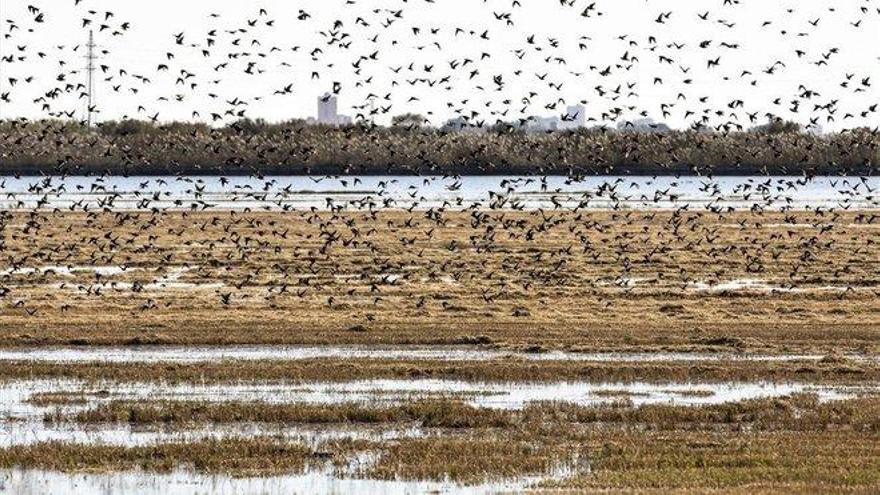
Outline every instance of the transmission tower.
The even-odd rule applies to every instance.
[[[87,127],[91,130],[92,122],[92,116],[94,101],[94,77],[95,65],[94,63],[96,59],[95,50],[96,46],[94,42],[93,31],[89,30],[89,40],[87,46],[88,51],[86,56],[87,60],[87,66],[86,68],[88,76],[87,101],[87,107],[86,111],[87,115]]]

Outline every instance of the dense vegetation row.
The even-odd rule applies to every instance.
[[[61,174],[206,175],[403,174],[518,175],[547,174],[576,176],[600,174],[663,175],[681,174],[764,175],[872,174],[880,160],[880,133],[863,128],[825,135],[804,134],[796,125],[780,123],[745,132],[717,133],[709,131],[633,132],[598,128],[548,133],[530,133],[502,124],[480,132],[401,126],[387,128],[358,125],[340,128],[308,125],[301,121],[272,124],[244,119],[221,129],[199,124],[176,123],[161,125],[140,121],[106,122],[91,130],[77,123],[57,121],[0,121],[0,174]]]

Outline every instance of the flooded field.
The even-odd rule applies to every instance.
[[[131,493],[202,493],[247,492],[398,493],[507,493],[577,481],[607,461],[606,442],[595,443],[591,431],[597,427],[616,442],[633,441],[631,428],[648,428],[688,438],[743,435],[742,427],[759,431],[769,428],[783,436],[793,427],[803,435],[823,431],[830,423],[870,434],[880,406],[880,388],[875,383],[818,385],[806,383],[652,383],[622,382],[484,383],[442,380],[372,380],[342,383],[238,384],[221,385],[94,382],[45,379],[7,382],[0,387],[0,488],[11,493],[70,493],[82,489]],[[226,457],[226,449],[253,449],[252,442],[274,449],[295,449],[297,457],[293,468],[261,467],[255,478],[246,453],[234,477],[218,474],[210,460],[185,470],[187,464],[154,464],[155,452],[178,451],[182,446]],[[440,456],[439,462],[468,465],[452,479],[413,463],[412,455]],[[471,452],[486,448],[487,461],[472,466]],[[31,470],[18,468],[19,459],[35,459]],[[653,448],[653,434],[645,433],[646,448]],[[510,469],[512,458],[526,463]],[[518,445],[512,452],[499,446]]]
[[[607,403],[619,398],[628,399],[635,406],[652,404],[691,405],[696,406],[808,393],[816,395],[820,401],[840,400],[880,390],[868,385],[855,386],[757,382],[753,383],[594,383],[590,382],[510,383],[480,383],[446,380],[415,379],[411,380],[368,380],[344,383],[314,384],[170,385],[153,383],[105,384],[96,388],[85,383],[61,381],[12,382],[0,388],[4,403],[0,408],[0,413],[9,418],[33,418],[38,411],[31,402],[40,402],[40,397],[51,396],[69,397],[78,409],[113,400],[128,401],[161,400],[165,401],[256,402],[272,404],[293,404],[398,403],[411,400],[450,399],[479,408],[508,409],[521,409],[531,403],[556,402],[586,406]]]
[[[693,211],[561,209],[523,211],[435,209],[352,211],[314,204],[315,210],[258,213],[222,202],[255,200],[244,181],[223,185],[241,189],[233,197],[205,199],[204,211],[185,211],[187,188],[198,187],[204,195],[219,186],[206,179],[174,181],[168,211],[129,208],[127,196],[141,187],[121,179],[80,198],[33,190],[51,201],[86,201],[68,210],[18,208],[0,213],[3,253],[0,269],[0,493],[279,493],[485,493],[634,490],[696,492],[768,485],[770,492],[833,486],[856,492],[880,489],[880,228],[874,210],[829,210],[793,200],[792,210],[719,211],[719,202]],[[468,183],[433,178],[438,193],[482,195]],[[299,198],[266,198],[250,206],[272,209]]]
[[[279,410],[328,406],[344,408],[405,407],[409,403],[451,403],[482,409],[517,411],[546,404],[591,408],[606,407],[638,407],[657,405],[697,407],[809,394],[822,403],[869,397],[880,397],[880,387],[868,385],[813,385],[801,383],[753,383],[687,384],[605,383],[487,384],[434,380],[377,380],[336,384],[165,385],[154,383],[132,384],[105,383],[98,385],[72,381],[44,380],[6,383],[0,388],[2,427],[0,431],[0,447],[40,444],[44,442],[71,442],[82,445],[110,445],[138,447],[164,442],[186,442],[266,436],[318,450],[327,442],[345,440],[384,443],[407,438],[425,438],[441,434],[440,430],[414,420],[384,423],[372,421],[341,423],[320,421],[316,423],[257,420],[206,422],[144,417],[112,423],[114,417],[101,415],[108,409],[150,407],[159,403],[171,407],[274,407]]]
[[[518,492],[541,480],[536,478],[488,483],[477,485],[463,485],[452,482],[421,482],[346,478],[329,471],[325,472],[317,471],[300,475],[280,476],[260,478],[234,478],[223,476],[209,476],[188,472],[177,472],[169,474],[137,473],[82,474],[68,475],[43,471],[27,471],[15,470],[0,474],[0,491],[25,495],[37,495],[49,492],[61,495],[70,495],[86,493],[122,493],[140,495],[172,495],[197,493],[206,495],[236,493],[270,494],[277,493],[318,493],[336,495],[352,494],[379,495],[392,493],[401,495],[438,493],[460,495],[475,495]]]

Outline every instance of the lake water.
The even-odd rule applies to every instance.
[[[880,177],[821,177],[808,180],[800,177],[719,177],[715,178],[685,177],[591,177],[580,180],[563,177],[517,177],[483,176],[452,177],[372,176],[327,178],[302,176],[294,177],[132,177],[110,176],[106,177],[0,177],[0,209],[73,208],[128,210],[152,208],[171,209],[238,209],[269,210],[341,207],[351,209],[412,208],[516,208],[529,209],[557,207],[655,209],[758,208],[773,210],[816,208],[874,209],[880,207]]]

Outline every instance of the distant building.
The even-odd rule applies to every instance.
[[[329,124],[335,122],[338,116],[338,102],[337,97],[328,93],[318,98],[318,122],[323,124],[324,123]]]
[[[317,123],[323,125],[344,126],[352,124],[352,118],[348,116],[338,114],[338,100],[336,95],[328,93],[318,98],[317,102],[318,108]]]
[[[671,130],[669,126],[664,123],[656,123],[652,118],[642,118],[631,121],[618,122],[617,129],[621,131],[625,131],[645,133],[665,133]]]
[[[584,105],[577,105],[567,106],[566,112],[562,117],[559,128],[565,130],[569,130],[581,128],[586,126],[586,109]]]

